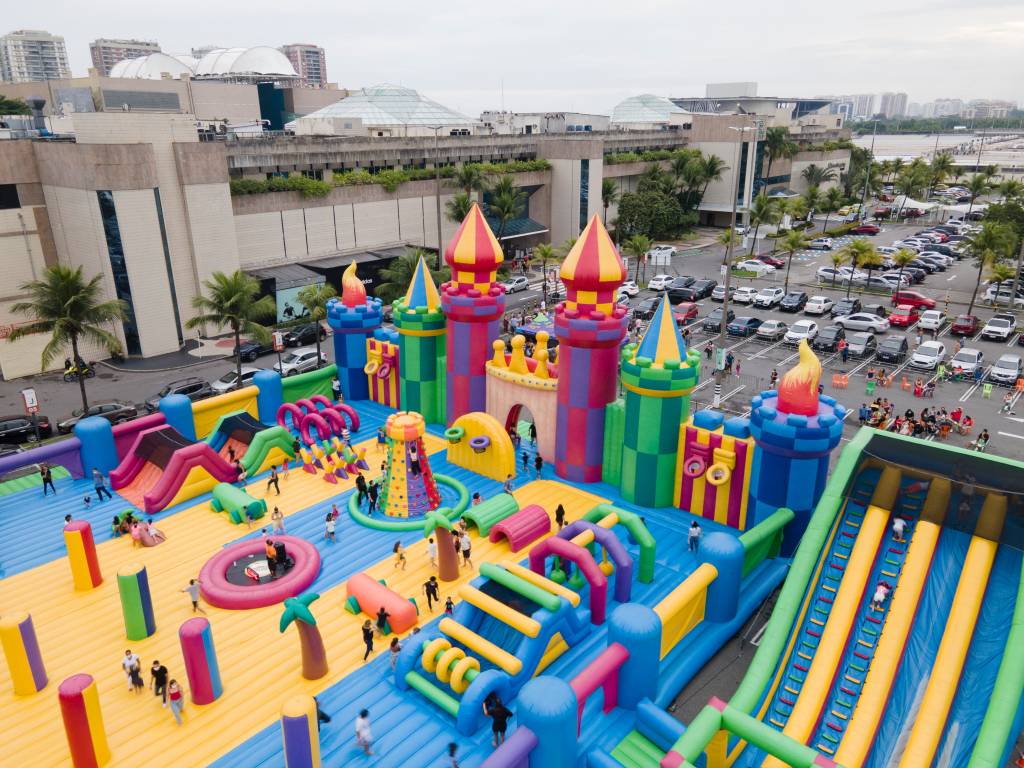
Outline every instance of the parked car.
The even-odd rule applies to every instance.
[[[712,301],[723,302],[725,298],[726,292],[725,286],[720,284],[715,286],[710,296]],[[734,300],[734,296],[736,291],[735,287],[730,286],[729,293],[730,299]]]
[[[876,359],[883,362],[900,363],[905,359],[909,351],[909,345],[905,336],[899,335],[891,335],[887,337],[878,345],[876,353]]]
[[[716,332],[720,332],[723,313],[722,307],[713,310],[710,314],[706,316],[701,325],[705,331]],[[726,316],[726,322],[727,324],[733,321],[735,317],[734,311],[730,309]]]
[[[262,343],[257,340],[250,340],[248,341],[243,341],[237,350],[242,362],[252,362],[262,355],[268,354],[274,351],[272,340],[266,343]]]
[[[833,352],[837,350],[838,341],[846,337],[845,330],[837,326],[831,325],[819,330],[815,338],[811,343],[812,349],[823,351]]]
[[[874,355],[877,349],[877,342],[874,333],[860,332],[851,334],[847,339],[847,348],[849,356],[858,358],[863,357],[870,357]]]
[[[875,250],[880,254],[884,256],[891,256],[895,254],[899,249],[894,247],[888,246],[878,246]]]
[[[881,304],[864,304],[861,311],[865,313],[875,315],[880,318],[886,318],[889,316],[889,312],[885,306]]]
[[[313,322],[291,329],[284,333],[283,339],[286,347],[294,347],[308,345],[316,342],[318,335],[321,342],[325,339],[327,334],[323,327],[318,323]]]
[[[842,328],[855,331],[866,331],[878,333],[888,330],[890,326],[889,320],[884,318],[880,318],[875,315],[862,312],[857,312],[847,315],[838,316],[833,319],[833,324]]]
[[[529,289],[529,280],[524,276],[513,276],[503,283],[506,294],[511,294]]]
[[[988,377],[990,381],[1001,384],[1010,385],[1014,385],[1022,374],[1022,361],[1020,356],[1012,354],[1004,354],[995,362],[989,372]]]
[[[225,392],[251,384],[254,376],[258,372],[263,369],[249,366],[242,366],[242,375],[240,383],[237,375],[237,371],[233,368],[210,384],[217,394],[221,394]]]
[[[958,369],[967,375],[973,375],[975,371],[982,363],[984,359],[984,353],[978,349],[965,347],[955,354],[950,361],[950,367],[955,370]]]
[[[670,287],[667,292],[670,303],[674,305],[683,302],[696,302],[700,297],[697,290],[691,287]]]
[[[952,323],[950,329],[950,335],[973,336],[978,332],[980,325],[980,319],[976,316],[963,314],[956,317]]]
[[[759,260],[777,269],[780,269],[786,266],[786,262],[782,259],[770,254],[762,254],[756,257]]]
[[[777,306],[782,300],[785,295],[783,288],[771,287],[761,289],[753,301],[753,305],[758,307],[769,308]]]
[[[830,311],[831,317],[837,317],[850,315],[861,312],[862,305],[859,299],[850,297],[852,298],[845,298],[834,304]]]
[[[866,290],[878,293],[888,293],[893,290],[895,286],[888,280],[878,275],[871,275],[856,283]]]
[[[933,340],[929,340],[922,343],[914,352],[909,363],[910,367],[923,370],[935,370],[939,364],[945,359],[946,349],[944,344]]]
[[[775,267],[768,265],[761,261],[754,259],[750,259],[738,263],[734,265],[733,269],[737,271],[745,271],[753,273],[758,277],[762,277],[775,272]]]
[[[754,288],[746,286],[735,288],[732,298],[732,301],[743,304],[750,304],[758,294],[758,290]]]
[[[936,305],[935,300],[931,299],[916,291],[902,290],[894,292],[891,302],[893,306],[907,305],[921,309],[934,309]]]
[[[661,301],[661,297],[656,296],[645,298],[632,309],[632,316],[640,320],[650,320],[656,311]]]
[[[619,287],[618,291],[620,294],[624,294],[630,297],[635,297],[640,291],[639,286],[633,280],[627,280]]]
[[[756,334],[759,339],[774,341],[787,335],[788,328],[786,323],[779,320],[770,319],[763,322],[757,329]]]
[[[808,343],[812,343],[818,332],[818,323],[808,320],[800,320],[793,324],[784,337],[784,343],[788,345],[797,345],[801,341],[806,339]]]
[[[981,337],[1001,341],[1008,341],[1016,329],[1016,319],[1011,315],[1003,314],[992,317],[983,327],[981,333]]]
[[[957,260],[952,256],[948,255],[932,250],[928,250],[920,253],[918,258],[928,259],[928,260],[937,262],[948,268],[954,265]]]
[[[15,445],[35,439],[35,426],[31,418],[23,414],[12,415],[0,417],[0,444]],[[52,426],[49,419],[41,414],[36,414],[40,438],[48,438],[52,436]]]
[[[727,325],[727,334],[735,336],[747,337],[755,334],[762,323],[760,318],[748,316],[742,316],[735,319]]]
[[[875,224],[865,223],[860,225],[859,225],[850,230],[851,234],[862,235],[876,235],[881,232],[881,228]]]
[[[885,281],[889,289],[893,290],[897,288],[907,288],[913,281],[912,276],[908,274],[901,274],[898,272],[887,272],[877,276],[879,279]]]
[[[172,394],[180,394],[184,395],[194,402],[216,394],[210,383],[198,377],[188,377],[167,383],[155,396],[148,398],[145,402],[145,407],[148,412],[155,412],[159,407],[159,403],[162,398]]]
[[[920,316],[915,308],[909,305],[900,305],[889,315],[889,321],[891,325],[901,327],[908,328],[918,321]]]
[[[798,312],[804,308],[809,300],[806,292],[800,291],[792,291],[785,295],[779,305],[780,310],[786,312]]]
[[[1008,286],[994,289],[991,285],[985,294],[985,301],[990,304],[1002,306],[1009,306],[1012,293],[1012,289]],[[1014,308],[1024,308],[1024,295],[1019,290],[1013,300],[1013,304]]]
[[[927,310],[920,314],[919,323],[919,327],[923,330],[940,330],[946,321],[943,311],[931,309]]]
[[[819,282],[832,285],[843,285],[850,280],[850,273],[833,267],[819,267],[816,272],[816,276]]]
[[[648,288],[652,290],[663,290],[671,283],[675,276],[664,274],[660,274],[653,277],[648,283]]]
[[[709,297],[718,284],[716,280],[710,279],[697,279],[690,287],[697,292],[698,298],[701,299]]]
[[[910,262],[908,266],[924,270],[927,274],[932,274],[939,270],[938,265],[924,259],[916,258]]]
[[[808,245],[808,249],[817,250],[831,250],[833,247],[833,240],[829,237],[820,237],[812,240]]]
[[[822,315],[830,311],[834,305],[833,300],[827,296],[816,296],[818,295],[810,297],[804,309],[804,313],[808,315]]]
[[[698,317],[699,309],[697,305],[691,302],[684,302],[672,308],[672,315],[677,325],[681,327],[688,324]]]
[[[320,363],[326,362],[326,355],[321,353],[318,360],[316,348],[300,348],[289,352],[282,359],[280,364],[275,363],[274,369],[286,377],[313,370],[319,367]]]
[[[115,424],[131,419],[138,415],[137,406],[119,401],[108,401],[91,404],[87,412],[77,409],[72,412],[72,416],[58,423],[57,427],[60,434],[68,434],[72,432],[76,424],[83,418],[94,416],[100,416]]]
[[[666,287],[666,290],[677,289],[691,287],[696,282],[696,278],[691,276],[684,275],[673,278]]]
[[[674,246],[663,244],[659,244],[652,247],[647,253],[647,257],[656,257],[669,258],[674,257],[677,251]]]

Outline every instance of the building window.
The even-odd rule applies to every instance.
[[[746,176],[749,142],[741,142],[741,148],[739,168],[739,176],[737,190],[737,204],[741,207],[744,203],[744,197],[746,189]]]
[[[97,195],[117,297],[125,303],[125,316],[122,322],[127,354],[132,355],[141,355],[141,348],[132,296],[130,281],[128,275],[113,195],[111,191],[99,190]]]
[[[5,209],[13,209],[21,207],[16,184],[0,184],[0,210]]]
[[[324,180],[323,179],[323,170],[303,170],[301,173],[304,178],[312,179],[320,181]]]
[[[182,327],[170,254],[160,193],[159,188],[154,188],[155,203],[157,212],[170,294],[175,321],[175,325],[179,346],[184,346]]]
[[[587,223],[589,202],[589,159],[582,159],[580,162],[580,182],[579,205],[579,230],[582,232]]]

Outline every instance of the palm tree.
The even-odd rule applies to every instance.
[[[768,159],[768,165],[765,174],[765,178],[771,177],[771,171],[773,163],[776,159],[791,158],[799,151],[797,145],[789,139],[788,127],[780,126],[768,127],[765,133],[764,146],[765,154]]]
[[[797,196],[786,200],[780,201],[780,212],[789,215],[793,221],[805,219],[808,213],[808,207],[805,199],[801,196]]]
[[[478,163],[465,163],[456,167],[452,175],[447,181],[450,186],[461,189],[468,199],[472,200],[475,192],[484,192],[487,187],[487,181]]]
[[[904,159],[897,157],[891,162],[890,182],[892,182],[901,171],[905,164]]]
[[[879,171],[883,178],[886,179],[890,179],[893,172],[893,161],[887,160],[883,160],[879,165]]]
[[[930,165],[931,177],[931,182],[933,186],[942,182],[953,170],[953,160],[951,155],[945,152],[934,155]]]
[[[468,193],[464,192],[458,192],[445,203],[446,216],[450,222],[459,223],[465,220],[473,204],[473,201]]]
[[[839,251],[835,251],[830,254],[830,260],[834,269],[832,280],[832,288],[835,289],[836,279],[839,267],[847,263],[848,259],[848,255],[845,251],[845,249],[840,249]]]
[[[990,188],[994,184],[994,180],[998,173],[998,167],[992,163],[981,168],[980,173],[986,180],[989,184]]]
[[[896,290],[902,289],[902,279],[904,268],[917,258],[918,254],[914,251],[906,248],[901,248],[894,254],[891,257],[894,263],[899,267],[898,278],[898,282]]]
[[[316,339],[317,367],[320,368],[321,354],[321,323],[327,316],[327,301],[336,296],[336,291],[333,286],[326,282],[319,284],[312,284],[300,290],[297,295],[298,302],[309,312],[310,320],[316,323],[317,327]]]
[[[757,243],[757,235],[761,224],[775,224],[781,219],[776,200],[769,197],[762,191],[752,201],[749,211],[749,223],[755,226],[750,251],[752,256]]]
[[[421,257],[428,266],[433,259],[434,254],[419,248],[408,248],[406,252],[392,261],[387,268],[381,270],[380,275],[381,281],[374,290],[375,296],[385,304],[389,304],[406,293],[415,273],[418,264]],[[450,270],[445,266],[438,270],[430,267],[430,273],[436,284],[440,285],[448,280]]]
[[[814,213],[820,206],[822,199],[819,187],[815,185],[811,185],[802,196],[806,204],[809,213]]]
[[[636,258],[636,267],[634,277],[634,281],[639,280],[640,265],[646,254],[652,247],[652,242],[646,235],[638,234],[629,238],[623,245],[623,250],[628,254]]]
[[[549,261],[556,258],[556,253],[555,249],[552,245],[545,243],[541,243],[534,247],[533,252],[534,257],[539,259],[541,263],[541,271],[543,280],[542,285],[542,291],[545,302],[546,302],[548,290],[548,280],[546,266]]]
[[[1010,225],[993,222],[984,222],[979,232],[971,236],[968,240],[970,249],[977,262],[978,270],[976,284],[972,293],[972,297],[967,313],[971,315],[984,272],[987,267],[992,267],[1002,259],[1010,257],[1016,251],[1016,234]]]
[[[854,186],[862,192],[866,189],[869,195],[876,196],[882,191],[882,171],[880,165],[876,163],[870,163],[865,165],[855,182]]]
[[[801,232],[794,230],[790,230],[787,234],[776,242],[780,250],[788,255],[784,286],[784,291],[788,291],[788,284],[792,259],[794,254],[805,247],[807,241]]]
[[[488,210],[489,215],[497,219],[499,223],[498,231],[495,236],[504,250],[502,239],[508,223],[520,216],[524,208],[527,196],[524,191],[516,187],[511,176],[506,174],[499,178],[490,191]]]
[[[842,204],[843,198],[841,191],[836,186],[828,189],[822,201],[819,205],[821,211],[826,213],[826,218],[822,228],[822,233],[826,233],[828,220],[832,212],[838,211]]]
[[[723,173],[728,167],[724,160],[715,155],[707,155],[702,158],[701,174],[703,178],[703,185],[701,191],[701,200],[706,194],[707,188],[712,181],[720,181]]]
[[[22,283],[19,290],[28,299],[14,304],[10,311],[29,318],[29,322],[13,329],[8,336],[8,341],[13,342],[32,334],[51,334],[41,353],[41,368],[45,370],[69,344],[76,367],[81,359],[80,344],[84,339],[106,349],[112,354],[120,351],[121,345],[115,335],[103,327],[115,321],[124,319],[129,313],[126,305],[120,300],[103,300],[102,276],[97,275],[87,281],[83,278],[82,267],[72,268],[65,265],[57,264],[45,269],[41,279]],[[84,374],[78,376],[83,412],[89,411]]]
[[[881,265],[881,260],[873,245],[863,238],[849,242],[841,251],[845,251],[845,260],[849,262],[854,272],[861,266],[869,266],[869,271],[874,269]],[[849,298],[853,282],[851,273],[846,295]]]
[[[969,218],[976,200],[980,196],[988,192],[991,188],[989,180],[982,174],[974,174],[967,182],[966,187],[970,195],[970,202],[968,211],[965,220]]]
[[[423,519],[423,532],[424,538],[435,537],[438,553],[438,578],[445,583],[457,580],[460,574],[458,555],[455,549],[452,536],[454,528],[444,508],[427,512]]]
[[[990,282],[999,284],[1010,281],[1014,278],[1015,271],[1012,265],[1005,263],[997,263],[990,266],[988,273],[988,278]]]
[[[310,604],[320,598],[317,593],[309,592],[295,598],[284,599],[284,610],[279,623],[279,631],[283,634],[293,622],[298,630],[301,647],[302,669],[303,679],[316,680],[328,675],[328,664],[323,641],[314,617],[309,609]]]
[[[1019,198],[1024,196],[1024,184],[1015,179],[1008,179],[1000,183],[997,188],[999,195],[1003,201]]]
[[[829,168],[823,168],[811,162],[802,172],[802,178],[807,182],[808,186],[814,186],[819,187],[823,184],[835,180],[837,176],[835,169]]]
[[[270,296],[261,296],[260,282],[238,269],[230,274],[215,272],[202,283],[207,295],[199,294],[192,299],[192,306],[200,313],[185,323],[188,329],[197,329],[211,324],[219,328],[229,327],[234,337],[234,348],[237,378],[242,379],[242,365],[240,353],[242,332],[264,343],[269,340],[270,332],[259,321],[274,318],[276,311],[276,301]]]
[[[608,178],[603,178],[601,192],[602,205],[604,210],[604,223],[607,229],[608,219],[608,210],[611,205],[618,202],[620,195],[618,190],[618,186],[614,179]]]

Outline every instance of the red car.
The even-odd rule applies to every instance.
[[[677,325],[681,327],[696,319],[698,315],[698,307],[695,303],[689,302],[682,302],[672,308],[673,316]]]
[[[891,304],[898,307],[904,305],[920,309],[933,309],[936,305],[935,301],[916,291],[906,290],[901,290],[894,293]]]
[[[951,335],[972,336],[976,334],[979,329],[980,321],[978,317],[971,315],[958,315],[955,319],[950,328]]]
[[[877,225],[866,223],[853,228],[851,231],[852,234],[873,235],[879,234],[881,230]]]
[[[774,267],[777,269],[785,267],[786,262],[784,260],[769,254],[762,254],[757,257],[757,259],[764,263]]]
[[[920,316],[915,308],[909,305],[900,305],[894,311],[889,314],[888,318],[890,325],[904,327],[908,327],[917,322]]]

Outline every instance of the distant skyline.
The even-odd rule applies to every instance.
[[[90,65],[89,42],[99,37],[153,39],[168,53],[182,53],[203,45],[243,46],[313,43],[325,47],[330,80],[352,89],[386,82],[405,85],[472,117],[487,109],[525,111],[569,110],[607,114],[622,98],[646,92],[667,96],[702,96],[707,82],[758,81],[760,95],[784,97],[905,91],[915,103],[950,97],[1004,99],[1024,103],[1024,60],[1018,49],[1024,34],[1024,5],[1016,0],[977,0],[968,5],[950,0],[909,0],[826,7],[813,0],[790,0],[784,5],[739,0],[728,6],[636,0],[626,5],[605,0],[567,4],[525,0],[504,7],[460,1],[428,6],[409,0],[357,5],[311,0],[294,7],[261,0],[212,4],[189,0],[161,6],[137,6],[106,0],[77,3],[62,0],[42,5],[22,3],[4,9],[2,34],[24,27],[64,35],[74,76],[85,75]]]

